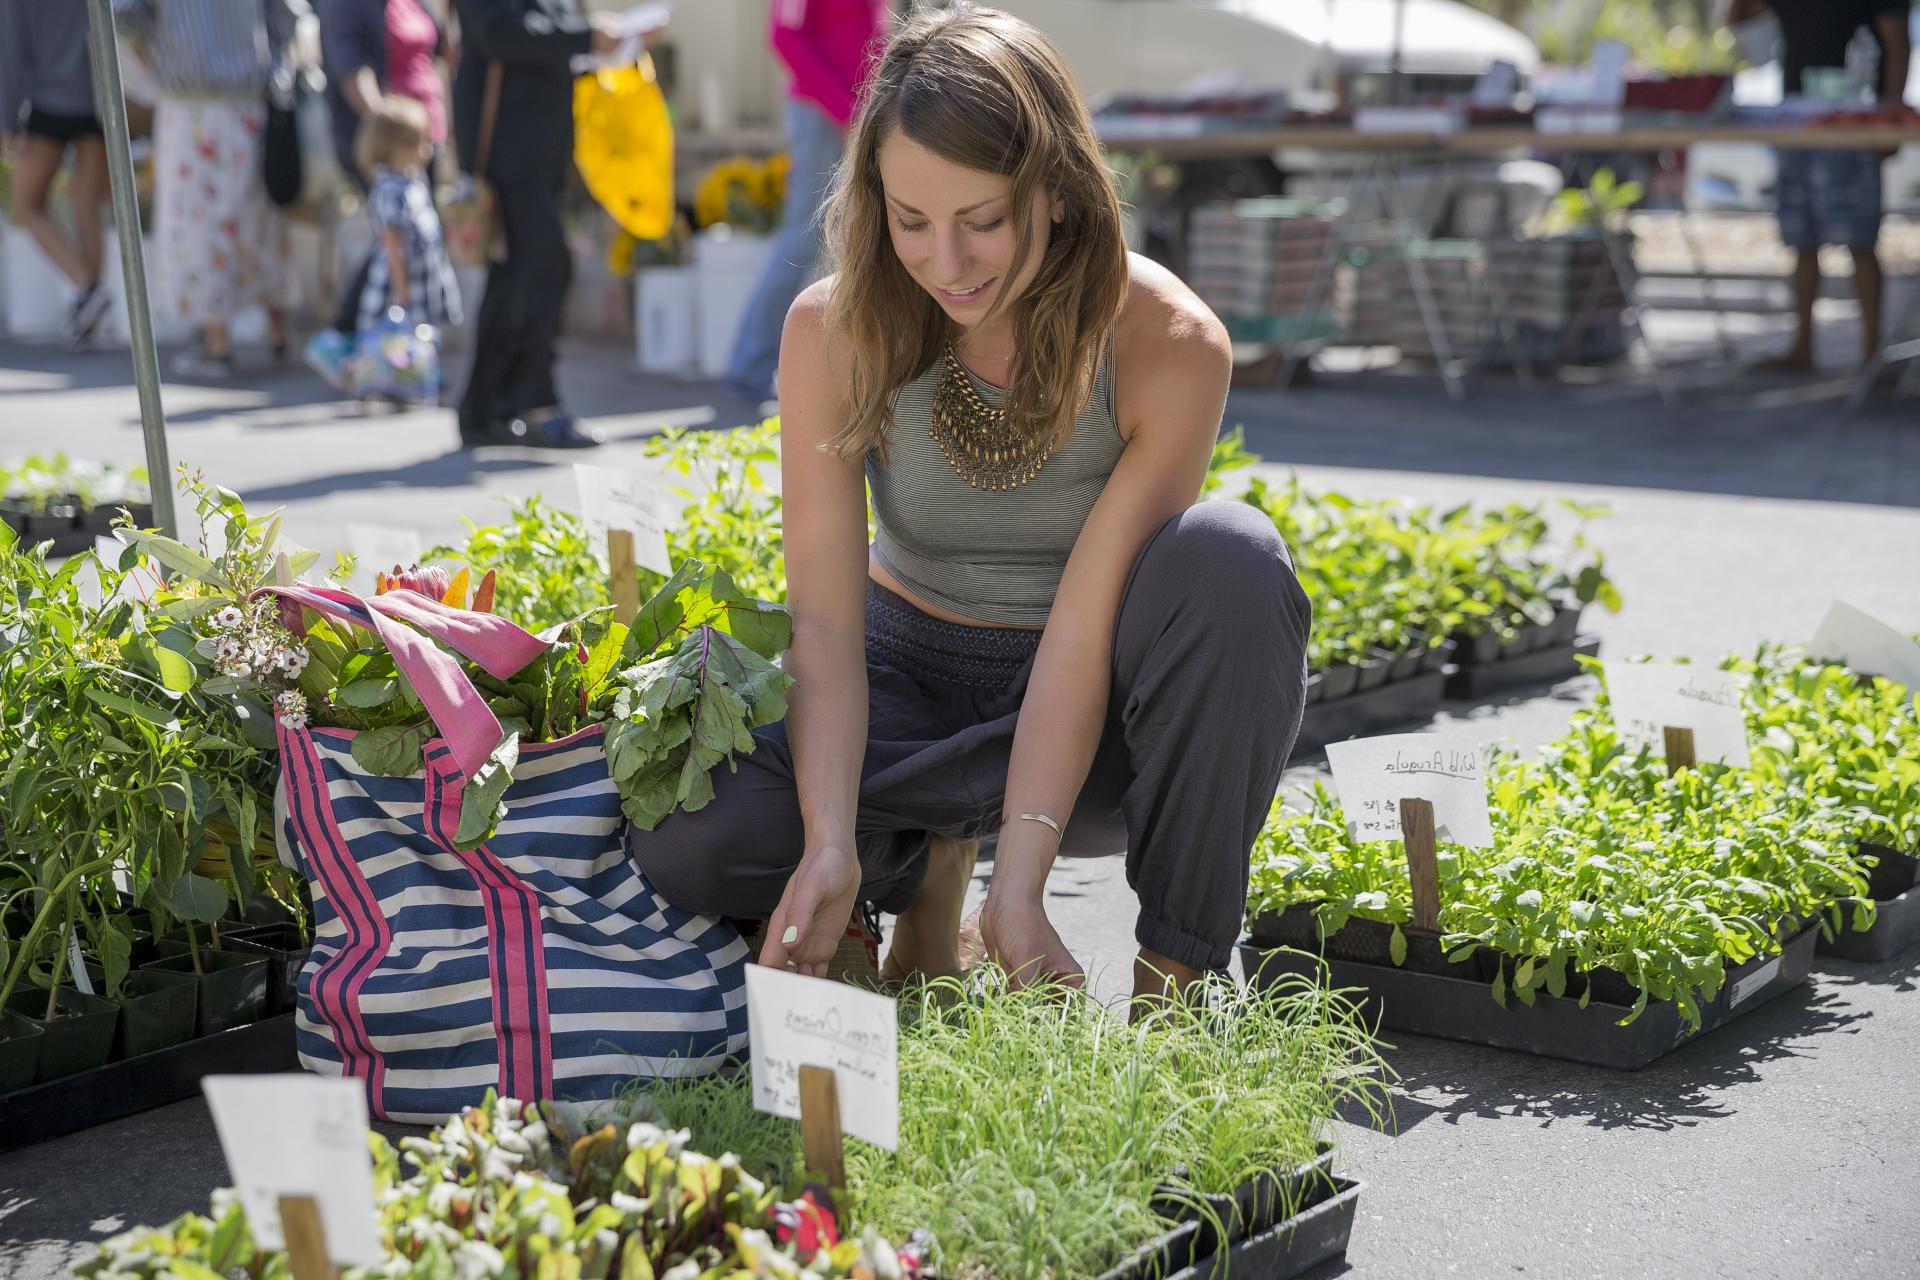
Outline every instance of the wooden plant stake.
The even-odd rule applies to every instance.
[[[1436,834],[1434,808],[1429,800],[1403,797],[1399,802],[1399,814],[1412,892],[1412,928],[1430,933],[1437,932],[1440,906],[1437,866]]]
[[[843,1138],[837,1095],[837,1078],[833,1069],[804,1064],[799,1071],[801,1121],[805,1164],[808,1171],[821,1173],[836,1196],[846,1187]]]
[[[293,1280],[333,1280],[336,1274],[329,1256],[317,1202],[313,1197],[304,1195],[282,1195],[277,1202]]]
[[[1696,751],[1693,730],[1667,726],[1663,728],[1664,752],[1670,777],[1683,769],[1696,766]]]
[[[639,600],[635,540],[632,532],[620,529],[610,529],[607,536],[611,594],[614,621],[630,626],[637,614],[640,604]]]

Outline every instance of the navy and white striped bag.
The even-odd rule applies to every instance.
[[[466,771],[445,738],[428,742],[423,775],[398,779],[366,773],[350,755],[351,730],[282,728],[279,732],[282,853],[308,878],[314,903],[314,949],[299,977],[296,1031],[299,1056],[308,1071],[363,1080],[371,1114],[396,1121],[430,1123],[477,1101],[490,1086],[515,1099],[599,1099],[636,1079],[708,1073],[746,1050],[745,944],[727,921],[670,907],[625,854],[620,798],[608,772],[599,725],[557,742],[524,744],[506,798],[509,810],[493,838],[470,852],[453,847]],[[433,613],[392,595],[365,602],[325,589],[290,588],[280,594],[382,634],[406,671],[429,650],[445,662],[435,674],[445,689],[448,668],[472,689],[452,657],[392,631],[397,616],[463,651],[474,647],[470,618],[441,634]]]

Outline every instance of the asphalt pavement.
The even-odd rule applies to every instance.
[[[1320,1273],[1355,1277],[1913,1276],[1920,1270],[1920,1094],[1911,1084],[1920,1049],[1920,949],[1878,966],[1819,960],[1813,981],[1638,1072],[1622,1073],[1410,1036],[1386,1055],[1401,1079],[1388,1132],[1340,1124],[1341,1168],[1367,1182],[1347,1262]],[[1694,366],[1686,404],[1665,409],[1640,377],[1526,388],[1490,377],[1467,404],[1452,405],[1426,375],[1362,377],[1337,369],[1300,390],[1236,389],[1227,412],[1276,477],[1293,467],[1309,485],[1444,504],[1573,498],[1613,509],[1588,530],[1627,600],[1623,613],[1589,618],[1609,654],[1709,657],[1765,639],[1805,639],[1836,595],[1920,631],[1920,405],[1882,406],[1852,418],[1838,411],[1839,372],[1818,383],[1756,383]],[[167,387],[172,450],[259,507],[285,506],[289,533],[309,547],[343,546],[348,523],[403,525],[436,542],[504,511],[501,498],[536,491],[570,502],[572,461],[518,450],[458,451],[448,412],[363,415],[337,403],[304,371],[243,366],[244,387]],[[226,1174],[203,1104],[194,1100],[0,1158],[0,1277],[59,1276],[105,1234],[204,1206]],[[0,456],[50,447],[126,463],[140,459],[139,420],[124,352],[85,355],[0,343]],[[591,461],[619,467],[662,425],[749,421],[761,407],[716,397],[709,385],[638,378],[617,348],[570,344],[560,373],[573,403],[613,437]],[[1104,996],[1126,989],[1134,906],[1117,859],[1062,863],[1050,888],[1050,910]],[[1449,704],[1435,723],[1531,747],[1557,734],[1594,690],[1580,678],[1480,705]],[[1756,350],[1778,334],[1753,320],[1740,340]],[[1288,771],[1289,787],[1320,771],[1309,762]],[[1698,326],[1673,337],[1705,348]]]

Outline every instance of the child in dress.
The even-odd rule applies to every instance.
[[[427,110],[414,100],[389,95],[365,117],[356,145],[356,158],[369,181],[367,206],[377,239],[352,335],[332,328],[316,335],[307,345],[307,361],[331,385],[347,394],[438,402],[437,334],[444,326],[461,322],[461,299],[425,173],[432,156]]]

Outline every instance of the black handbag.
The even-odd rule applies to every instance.
[[[275,70],[266,95],[266,118],[262,136],[264,185],[270,199],[276,206],[289,207],[299,202],[303,193],[304,177],[298,109],[298,76],[290,66]]]

